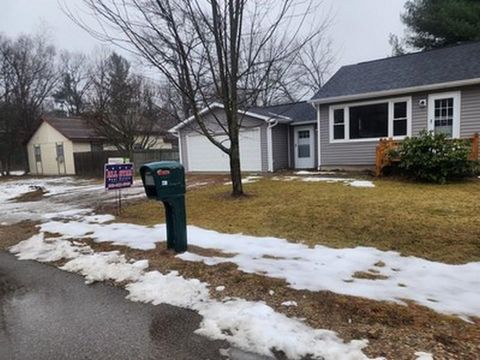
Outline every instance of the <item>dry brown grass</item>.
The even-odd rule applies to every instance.
[[[18,202],[26,202],[37,201],[41,200],[46,192],[44,189],[39,187],[34,190],[22,194],[14,198],[13,201]]]
[[[188,223],[223,232],[282,237],[294,241],[302,241],[310,245],[321,244],[337,247],[371,246],[386,250],[396,250],[405,255],[413,255],[439,261],[459,263],[480,260],[480,220],[477,214],[477,205],[480,200],[480,182],[476,181],[440,186],[385,180],[376,181],[375,189],[358,189],[339,184],[292,182],[280,182],[267,179],[245,186],[249,196],[241,199],[233,199],[228,196],[229,186],[214,185],[189,191],[187,195]],[[291,289],[283,280],[240,272],[233,263],[225,263],[215,266],[181,261],[164,249],[162,244],[155,250],[145,252],[126,248],[121,250],[131,258],[149,258],[150,268],[162,271],[178,270],[186,278],[197,278],[210,284],[212,296],[220,299],[226,296],[239,297],[255,301],[264,301],[277,310],[290,316],[302,318],[313,327],[335,330],[345,340],[365,338],[371,342],[365,352],[370,356],[384,356],[390,359],[413,359],[415,351],[426,351],[434,354],[435,359],[477,359],[480,352],[480,318],[473,325],[456,318],[439,314],[411,302],[406,306],[335,294],[330,292],[312,292]],[[120,221],[152,225],[164,221],[162,204],[155,201],[140,201],[126,206]],[[356,281],[355,277],[367,278],[373,281],[382,281],[381,269],[386,265],[380,260],[368,272],[358,273],[349,281]],[[106,244],[91,244],[97,249],[110,250],[119,248]],[[285,307],[280,303],[291,300],[296,301],[299,307]],[[214,291],[220,284],[227,288],[221,292]],[[268,293],[271,289],[275,292],[274,297]],[[198,252],[197,248],[191,247],[191,251]]]
[[[480,201],[480,180],[444,185],[430,185],[388,180],[375,181],[376,188],[370,189],[351,188],[343,184],[309,183],[297,181],[287,182],[267,179],[244,186],[250,196],[235,200],[228,196],[229,186],[216,185],[195,189],[187,193],[187,223],[227,233],[242,233],[260,236],[274,236],[311,245],[321,244],[333,247],[371,246],[384,250],[394,250],[406,255],[413,255],[437,261],[452,263],[462,263],[480,260],[480,217],[477,212]],[[165,221],[163,208],[160,202],[143,200],[125,207],[120,220],[150,225]]]
[[[10,247],[20,242],[29,238],[34,234],[38,233],[37,222],[29,221],[24,221],[12,225],[0,226],[0,251],[6,251]]]
[[[97,251],[106,251],[119,250],[129,258],[149,260],[150,270],[158,270],[165,273],[176,269],[185,278],[196,278],[209,284],[211,296],[220,300],[226,297],[238,297],[253,301],[263,301],[278,311],[292,317],[305,318],[305,322],[315,328],[333,329],[346,341],[363,338],[368,339],[369,343],[366,353],[372,357],[385,356],[389,359],[402,360],[414,359],[413,353],[420,350],[433,352],[436,359],[475,359],[480,350],[480,320],[475,324],[469,324],[457,318],[438,314],[424,307],[411,303],[409,307],[387,302],[379,302],[361,298],[335,294],[327,291],[315,292],[296,290],[288,287],[284,280],[270,278],[255,274],[247,274],[240,272],[234,264],[230,263],[208,266],[202,263],[185,262],[175,257],[175,254],[167,250],[164,243],[158,244],[155,250],[144,251],[83,239],[82,241],[91,246]],[[285,301],[296,301],[299,307],[287,307],[280,304]],[[205,254],[205,250],[191,246],[190,251]],[[218,286],[225,286],[225,290],[221,292],[214,290]],[[274,294],[270,295],[272,289]]]

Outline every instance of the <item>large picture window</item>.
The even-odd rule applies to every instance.
[[[388,103],[384,103],[378,104],[349,107],[350,133],[350,139],[362,139],[367,138],[388,137]]]
[[[383,101],[341,105],[332,106],[330,110],[330,127],[331,133],[330,140],[334,142],[378,140],[380,138],[385,138],[389,137],[402,138],[409,135],[409,131],[411,119],[411,98],[402,98]]]

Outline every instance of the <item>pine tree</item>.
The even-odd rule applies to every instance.
[[[409,0],[405,6],[405,13],[401,14],[402,21],[407,27],[407,34],[406,41],[407,45],[416,49],[425,50],[442,47],[468,41],[480,40],[480,0]]]

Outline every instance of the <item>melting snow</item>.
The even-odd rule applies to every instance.
[[[360,180],[349,178],[336,177],[316,176],[276,176],[271,178],[272,180],[279,181],[292,181],[296,180],[306,182],[315,182],[338,183],[343,183],[349,186],[358,187],[370,188],[374,188],[375,186],[372,181],[366,180]]]
[[[215,339],[226,340],[238,348],[264,355],[272,355],[271,349],[282,351],[290,358],[297,359],[309,355],[330,360],[341,358],[355,360],[368,359],[361,350],[367,345],[367,340],[355,340],[348,343],[343,342],[333,331],[313,329],[299,320],[290,318],[277,312],[262,302],[253,302],[240,299],[231,299],[220,302],[209,298],[208,285],[196,279],[185,279],[176,272],[165,274],[155,271],[146,272],[148,261],[130,262],[122,255],[115,251],[94,253],[90,247],[73,243],[63,238],[44,239],[43,232],[9,249],[21,259],[35,259],[41,261],[54,261],[62,258],[71,259],[61,268],[68,271],[77,272],[85,276],[87,283],[109,279],[119,282],[127,281],[126,289],[129,293],[127,297],[129,300],[157,304],[164,303],[197,311],[203,318],[197,333]]]
[[[433,358],[432,354],[424,352],[415,352],[416,360],[433,360]]]
[[[242,178],[242,184],[246,184],[258,182],[261,178],[262,180],[262,176],[255,176],[251,175],[253,176],[249,176]],[[230,180],[229,182],[225,182],[224,185],[231,185],[232,183]]]
[[[442,313],[458,315],[462,317],[480,316],[480,277],[480,261],[461,265],[453,265],[430,261],[415,257],[406,257],[392,251],[381,251],[374,248],[364,247],[336,249],[318,245],[313,248],[272,237],[263,238],[238,234],[225,234],[188,225],[188,238],[190,244],[204,248],[208,248],[235,255],[227,258],[219,256],[207,257],[187,252],[177,256],[185,261],[196,261],[211,265],[229,262],[237,264],[240,270],[249,273],[258,273],[275,278],[285,279],[292,288],[316,291],[327,290],[342,294],[395,302],[404,304],[403,299],[411,300]],[[109,242],[138,249],[154,249],[157,242],[163,242],[166,238],[166,229],[164,223],[151,227],[122,223],[100,224],[92,222],[93,218],[87,218],[90,222],[82,221],[59,222],[53,221],[42,224],[41,231],[63,234],[65,238],[87,237],[97,242]],[[375,280],[354,278],[353,274],[360,271],[382,276],[386,278]],[[380,267],[374,264],[385,263]]]

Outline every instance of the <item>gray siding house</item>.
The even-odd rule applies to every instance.
[[[375,163],[376,146],[381,138],[401,140],[409,136],[416,136],[423,130],[445,133],[452,138],[469,138],[480,131],[480,41],[445,48],[371,61],[342,67],[310,101],[266,107],[257,107],[239,112],[243,121],[240,137],[241,166],[244,172],[263,172],[284,169],[339,168],[372,168]],[[228,157],[212,144],[201,133],[191,117],[170,130],[179,137],[181,163],[185,165],[187,171],[208,172],[224,172],[229,170]],[[222,141],[228,141],[222,128],[224,121],[223,105],[215,103],[200,112],[211,130]]]
[[[249,172],[271,172],[289,168],[306,169],[316,167],[318,162],[317,135],[317,115],[314,107],[309,102],[297,102],[299,103],[285,104],[276,106],[251,108],[247,111],[239,111],[241,121],[240,140],[240,154],[242,171]],[[192,117],[169,130],[179,138],[180,160],[188,172],[229,172],[229,157],[209,141],[201,132],[198,125]],[[203,121],[209,129],[209,133],[214,134],[217,140],[228,143],[227,136],[222,128],[225,124],[225,116],[222,104],[214,103],[200,111]]]
[[[361,63],[341,68],[310,101],[318,109],[319,139],[319,167],[325,168],[370,167],[375,164],[375,148],[381,138],[403,139],[408,136],[417,136],[422,129],[445,133],[454,138],[469,138],[480,131],[480,42],[466,44]]]

